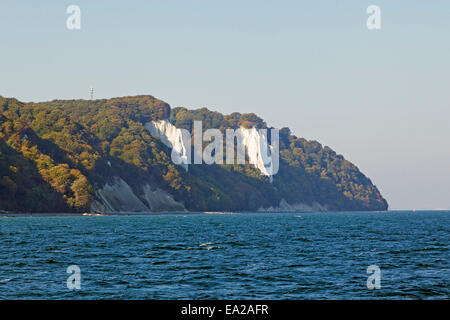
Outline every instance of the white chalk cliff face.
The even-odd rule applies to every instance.
[[[289,204],[285,199],[281,199],[281,200],[278,206],[274,207],[264,208],[262,207],[257,210],[260,212],[317,212],[328,211],[328,209],[327,205],[322,205],[316,202],[315,202],[311,205],[300,203]]]
[[[277,172],[278,160],[278,155],[273,145],[268,145],[267,133],[253,128],[248,129],[243,127],[236,131],[236,135],[241,141],[248,155],[249,162],[260,170],[261,174],[271,177],[271,182],[273,174]],[[160,138],[165,145],[172,149],[172,156],[175,154],[182,166],[187,170],[192,159],[189,159],[190,153],[187,149],[186,145],[188,145],[183,139],[182,130],[176,128],[169,120],[165,119],[163,120],[153,121],[145,124],[145,128],[153,135]],[[189,144],[188,148],[190,148],[190,142]]]
[[[177,128],[167,120],[161,120],[157,121],[153,121],[145,123],[145,128],[153,135],[160,138],[163,143],[167,146],[172,149],[172,156],[178,157],[177,162],[187,170],[188,170],[188,163],[190,163],[190,159],[188,159],[188,151],[185,146],[183,139],[182,130]]]
[[[121,177],[113,177],[110,182],[106,184],[101,188],[96,190],[96,198],[91,205],[91,211],[99,213],[136,212],[181,211],[186,210],[183,204],[174,200],[173,196],[161,189],[153,187],[149,184],[143,186],[137,194]],[[249,162],[257,168],[264,176],[270,176],[271,183],[273,174],[278,170],[278,148],[277,144],[268,145],[267,131],[241,127],[235,131],[235,135],[244,147],[242,151],[247,153]],[[172,159],[176,158],[179,164],[188,170],[188,165],[192,162],[190,149],[191,145],[190,138],[186,137],[187,130],[177,128],[167,120],[159,120],[146,123],[145,128],[154,136],[159,137],[164,144],[172,149]],[[266,208],[261,207],[258,211],[271,212],[292,212],[326,211],[328,206],[315,203],[308,205],[301,203],[288,204],[283,198],[278,206]],[[279,138],[275,136],[275,141]]]
[[[259,131],[255,128],[248,129],[241,126],[239,131],[245,148],[247,152],[250,163],[260,170],[261,174],[271,177],[271,182],[274,173],[276,173],[277,169],[275,169],[275,154],[274,146],[268,145],[267,132]]]
[[[184,205],[176,201],[175,201],[171,195],[161,189],[152,187],[148,184],[144,185],[141,191],[141,194],[137,195],[125,181],[119,177],[113,177],[112,181],[101,188],[96,190],[96,195],[98,199],[92,202],[91,207],[91,212],[104,213],[137,212],[150,212],[173,211],[185,211]]]

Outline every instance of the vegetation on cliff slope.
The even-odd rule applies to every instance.
[[[139,194],[144,184],[150,183],[170,193],[189,210],[209,211],[222,210],[256,210],[261,207],[277,206],[283,197],[288,203],[327,204],[330,210],[387,210],[387,204],[375,186],[355,166],[327,147],[322,147],[317,141],[309,141],[291,135],[288,128],[283,128],[280,133],[280,169],[272,184],[251,165],[191,165],[188,172],[171,162],[170,150],[144,128],[147,121],[169,118],[178,127],[192,129],[193,120],[202,120],[204,129],[215,128],[222,130],[241,126],[264,128],[268,125],[254,114],[234,113],[227,116],[204,108],[195,110],[180,108],[171,109],[169,105],[151,96],[137,96],[101,100],[57,100],[41,103],[23,103],[14,99],[0,97],[0,210],[23,212],[81,212],[89,210],[90,204],[95,197],[95,189],[101,187],[114,176],[120,176]]]

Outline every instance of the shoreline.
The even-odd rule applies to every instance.
[[[315,212],[311,211],[273,211],[267,212],[263,211],[259,212],[247,211],[223,212],[216,212],[172,211],[150,212],[126,212],[104,213],[32,213],[22,213],[0,212],[0,218],[17,217],[94,217],[117,216],[139,216],[172,215],[193,215],[197,214],[214,215],[224,215],[254,213],[263,214],[281,214],[290,213],[294,214],[329,213],[382,213],[409,212],[450,212],[450,210],[389,210],[385,211],[319,211]]]

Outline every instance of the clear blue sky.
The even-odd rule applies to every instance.
[[[90,85],[94,85],[96,98],[141,94],[152,94],[174,106],[205,107],[222,112],[255,112],[275,127],[289,126],[296,135],[315,140],[329,146],[357,165],[379,188],[390,204],[391,209],[419,209],[450,208],[450,4],[447,0],[419,1],[356,0],[302,1],[79,1],[44,0],[36,1],[1,0],[0,5],[0,95],[17,98],[23,101],[40,101],[58,98],[88,98]],[[381,7],[382,30],[369,32],[366,27],[366,7],[372,3]],[[81,31],[66,30],[66,7],[71,4],[79,5],[82,12]]]

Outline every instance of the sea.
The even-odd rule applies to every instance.
[[[227,213],[219,214],[193,213],[97,216],[53,215],[48,216],[22,215],[0,217],[0,299],[290,299],[449,299],[450,291],[450,211],[390,211],[382,212],[262,213]]]

